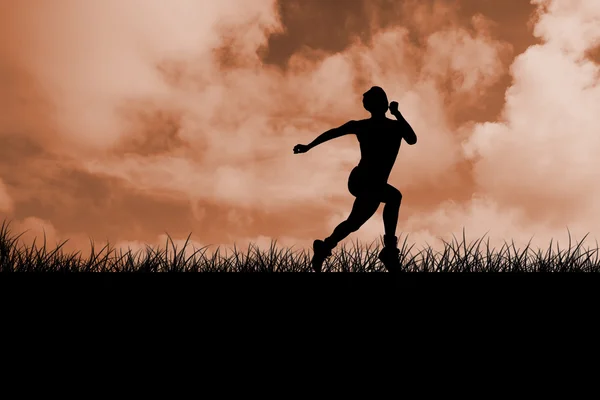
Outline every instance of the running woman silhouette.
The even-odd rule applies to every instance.
[[[373,216],[381,203],[385,204],[383,212],[384,232],[384,246],[378,257],[388,271],[393,272],[399,269],[399,252],[397,245],[396,229],[402,197],[401,192],[387,182],[397,157],[402,138],[410,145],[416,144],[417,138],[412,128],[399,111],[397,102],[388,103],[387,95],[381,87],[375,86],[363,94],[363,106],[371,114],[371,118],[357,121],[353,120],[337,128],[332,129],[318,136],[314,141],[307,145],[297,144],[293,150],[295,154],[305,153],[318,145],[335,138],[350,134],[355,134],[360,145],[361,157],[359,164],[352,170],[348,182],[349,192],[356,198],[349,217],[335,228],[332,235],[323,240],[315,240],[313,244],[314,254],[311,263],[315,272],[321,272],[323,262],[331,253],[338,243],[357,230]],[[388,119],[386,115],[388,108],[396,120]]]

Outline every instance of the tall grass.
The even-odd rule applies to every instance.
[[[62,251],[65,241],[51,251],[46,250],[47,245],[45,235],[43,245],[38,247],[35,240],[31,246],[20,245],[18,240],[22,234],[12,237],[8,223],[4,222],[0,228],[0,272],[9,272],[310,272],[311,253],[305,250],[281,249],[273,241],[268,250],[262,250],[251,244],[245,252],[236,248],[223,252],[218,248],[210,255],[207,247],[195,249],[191,255],[187,252],[190,236],[179,250],[169,235],[164,249],[155,249],[149,246],[143,251],[134,252],[111,248],[109,243],[97,252],[90,241],[91,255],[85,258],[78,252],[66,254]],[[443,250],[438,251],[428,248],[414,252],[414,245],[408,246],[406,236],[400,246],[400,260],[403,272],[600,272],[600,265],[598,244],[592,249],[582,247],[587,235],[578,243],[572,243],[569,231],[569,246],[563,249],[551,242],[547,250],[533,250],[529,244],[523,249],[517,249],[514,242],[506,243],[498,250],[490,248],[489,238],[467,243],[464,233],[461,241],[454,236],[452,241],[444,243]],[[354,241],[349,249],[347,245],[339,247],[323,266],[323,272],[385,272],[384,268],[377,258],[380,248],[376,241],[365,247]]]

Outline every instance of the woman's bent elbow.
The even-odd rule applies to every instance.
[[[407,138],[405,138],[405,139],[407,143],[407,144],[411,145],[415,145],[417,142],[417,137],[415,136]]]

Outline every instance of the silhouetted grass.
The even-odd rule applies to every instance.
[[[5,221],[0,228],[0,272],[225,272],[310,272],[311,252],[304,250],[279,249],[274,241],[268,250],[262,251],[252,244],[245,252],[233,247],[230,254],[221,252],[220,247],[212,254],[208,255],[208,248],[194,249],[193,254],[186,256],[186,249],[189,244],[189,235],[182,249],[178,249],[169,236],[164,249],[157,249],[147,246],[145,252],[116,250],[108,244],[96,253],[94,243],[90,241],[91,255],[84,259],[80,253],[66,254],[61,250],[66,241],[51,251],[46,251],[46,237],[42,246],[38,247],[34,241],[32,246],[17,245],[20,235],[12,237],[8,225]],[[600,272],[600,265],[598,243],[595,249],[583,249],[582,244],[585,239],[577,243],[571,243],[569,231],[569,246],[565,250],[551,242],[547,250],[534,250],[528,245],[522,250],[516,248],[514,242],[506,243],[498,250],[490,248],[489,240],[480,239],[468,244],[463,233],[462,242],[455,238],[450,242],[444,242],[444,250],[438,251],[427,248],[414,253],[405,238],[400,247],[400,259],[403,272]],[[323,272],[385,272],[377,257],[381,248],[375,242],[363,248],[356,241],[350,248],[341,245],[323,265]]]

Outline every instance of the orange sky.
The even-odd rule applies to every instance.
[[[600,98],[598,59],[600,40],[600,3],[596,0],[558,1],[526,0],[279,0],[105,0],[97,3],[74,0],[0,0],[0,106],[0,217],[11,220],[16,231],[45,229],[51,241],[70,239],[69,249],[89,247],[89,239],[134,246],[144,243],[164,245],[164,232],[179,240],[191,233],[196,244],[246,245],[251,241],[263,246],[276,238],[283,246],[309,247],[314,238],[324,238],[348,215],[353,199],[346,189],[348,175],[360,156],[356,138],[344,137],[318,147],[303,156],[291,153],[295,143],[308,143],[325,130],[368,115],[361,105],[361,94],[374,84],[384,87],[420,137],[417,146],[403,145],[390,180],[404,194],[397,231],[419,247],[461,234],[464,227],[472,239],[488,233],[493,241],[514,239],[519,244],[534,236],[536,245],[546,246],[551,237],[563,241],[568,227],[577,240],[590,231],[595,238],[600,224],[598,201]],[[374,241],[383,233],[381,210],[349,240]]]

